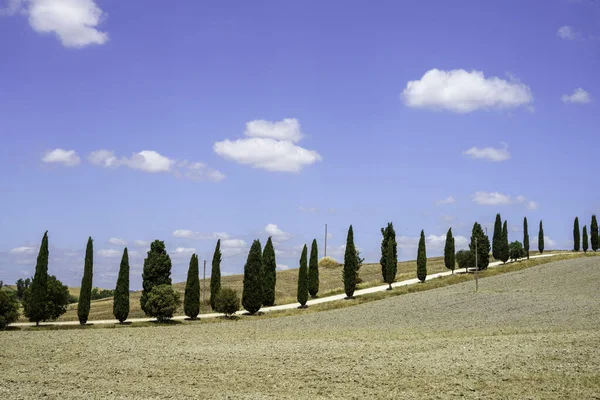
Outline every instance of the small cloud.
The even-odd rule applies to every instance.
[[[26,246],[22,246],[20,247],[14,248],[9,251],[10,254],[17,255],[33,255],[35,254],[37,250],[35,247]]]
[[[196,253],[196,249],[195,248],[191,248],[177,247],[174,252],[177,255],[190,255]]]
[[[565,40],[573,40],[577,38],[579,34],[575,33],[575,32],[571,26],[568,26],[564,25],[566,26],[561,26],[557,31],[557,36]]]
[[[511,199],[510,196],[496,192],[476,192],[472,197],[473,202],[482,205],[506,205],[511,203]]]
[[[446,198],[441,200],[436,201],[435,205],[439,205],[452,204],[456,202],[456,201],[454,197],[450,195]]]
[[[535,210],[539,207],[538,206],[537,202],[533,201],[529,201],[527,204],[527,209],[531,210]]]
[[[108,243],[114,245],[122,246],[126,246],[127,245],[127,241],[123,239],[117,238],[110,238],[109,240],[108,238]]]
[[[585,104],[590,103],[592,100],[590,94],[582,88],[576,88],[571,95],[564,95],[560,98],[564,103]]]
[[[288,265],[282,264],[277,264],[277,269],[281,270],[284,271],[282,270],[287,270],[289,269]]]
[[[246,129],[244,134],[249,137],[270,138],[293,142],[299,142],[303,137],[298,120],[294,118],[286,118],[280,121],[253,120],[246,123]]]
[[[520,195],[516,197],[516,201],[519,203],[522,203],[526,201],[526,198],[524,196]]]
[[[121,252],[113,249],[102,249],[98,251],[98,255],[101,257],[106,258],[113,258],[121,256]]]
[[[299,206],[298,209],[298,211],[303,212],[312,213],[316,213],[320,210],[316,207],[307,207]]]
[[[275,241],[284,241],[289,239],[293,236],[292,235],[288,233],[283,231],[275,224],[268,224],[265,228],[265,232],[270,236],[272,236]]]
[[[150,243],[149,241],[139,240],[135,240],[134,243],[137,246],[142,247],[146,247],[150,245]]]
[[[463,152],[463,154],[475,159],[483,159],[494,162],[498,162],[505,161],[511,158],[511,156],[507,149],[508,148],[498,148],[486,147],[482,148],[472,147],[471,148]]]
[[[46,153],[42,159],[42,162],[47,163],[53,163],[62,164],[68,167],[72,167],[76,166],[80,164],[80,158],[74,150],[66,150],[58,148],[53,150]]]
[[[175,237],[182,238],[193,239],[208,240],[227,239],[231,237],[227,233],[223,232],[203,233],[185,229],[179,229],[174,231],[172,235]]]

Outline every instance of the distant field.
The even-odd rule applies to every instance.
[[[600,392],[600,296],[600,265],[597,257],[580,257],[566,261],[558,261],[483,279],[478,293],[474,293],[472,282],[394,297],[342,309],[270,319],[246,317],[236,322],[218,323],[201,322],[175,326],[53,331],[12,331],[0,333],[2,355],[0,397],[39,398],[45,394],[51,398],[154,398],[329,399],[400,399],[462,398],[467,399],[594,399]]]

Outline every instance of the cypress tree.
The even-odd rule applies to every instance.
[[[242,304],[245,310],[251,314],[255,314],[261,307],[263,303],[262,281],[263,275],[263,268],[261,244],[259,240],[254,240],[249,253],[244,269],[243,289],[242,298]]]
[[[310,255],[309,268],[309,273],[308,290],[311,297],[313,298],[317,297],[317,294],[319,290],[319,281],[318,258],[318,247],[316,239],[313,239]]]
[[[543,225],[541,220],[540,219],[538,238],[538,249],[541,255],[542,253],[543,255],[544,247],[544,238]]]
[[[28,317],[30,322],[35,322],[37,327],[39,326],[39,322],[47,319],[48,314],[46,304],[47,295],[48,269],[48,260],[49,256],[48,243],[48,231],[45,231],[37,258],[35,274],[31,286],[31,293],[28,306]]]
[[[421,282],[425,281],[427,274],[426,264],[427,264],[426,250],[425,241],[424,231],[422,229],[418,246],[417,263],[417,277]]]
[[[220,280],[221,278],[220,265],[222,258],[221,259],[220,242],[220,238],[217,242],[213,256],[210,283],[210,303],[211,309],[216,311],[216,300],[218,292],[221,288],[221,284]]]
[[[592,215],[591,228],[590,226],[591,242],[592,249],[595,253],[598,250],[599,246],[599,234],[598,225],[596,217],[596,215]]]
[[[504,221],[504,223],[502,229],[500,257],[500,259],[504,264],[508,261],[510,254],[508,239],[508,236],[507,221]]]
[[[469,247],[474,260],[475,258],[475,253],[477,253],[477,266],[478,270],[482,270],[487,269],[489,264],[489,260],[490,244],[489,239],[484,233],[481,225],[476,222],[475,221],[472,231],[471,241]]]
[[[583,239],[582,248],[585,254],[586,251],[587,253],[589,243],[587,230],[587,226],[584,225],[583,230],[582,241]]]
[[[191,257],[187,277],[184,295],[184,313],[192,320],[198,316],[200,309],[200,284],[199,275],[198,256],[194,253]]]
[[[358,263],[356,249],[354,244],[353,231],[352,225],[351,224],[348,231],[344,259],[343,278],[345,294],[347,299],[353,298],[353,295],[356,288],[356,271]]]
[[[393,263],[386,263],[386,273],[384,276],[384,282],[389,284],[388,290],[392,290],[392,284],[395,280],[396,271],[397,267],[397,263],[395,269]],[[394,244],[391,240],[387,240],[387,247],[386,251],[385,258],[389,260],[394,258]]]
[[[529,259],[529,252],[530,246],[529,242],[528,225],[527,219],[525,216],[523,224],[524,235],[523,242],[523,247],[526,258]]]
[[[116,319],[122,324],[127,318],[130,310],[129,297],[129,268],[128,251],[126,247],[125,247],[122,258],[114,296],[113,307],[113,313]]]
[[[266,306],[271,306],[275,304],[276,274],[276,262],[275,253],[271,237],[269,237],[263,251],[263,265],[264,269],[263,292],[264,299],[263,304]]]
[[[574,243],[574,251],[577,252],[580,250],[580,244],[581,242],[580,237],[580,233],[578,217],[576,217],[574,221],[573,235]]]
[[[447,233],[444,251],[444,261],[446,268],[450,269],[453,274],[455,267],[455,243],[452,232],[450,227]]]
[[[297,300],[300,304],[300,308],[307,308],[306,304],[308,297],[308,277],[307,254],[307,247],[305,244],[300,259],[300,265],[298,275],[297,296]]]
[[[81,325],[85,325],[89,316],[91,297],[93,273],[93,242],[91,237],[89,237],[87,244],[85,257],[84,268],[77,311],[79,320]]]
[[[393,280],[395,280],[395,276],[397,271],[397,249],[396,234],[392,222],[389,222],[385,228],[381,228],[381,232],[383,237],[381,245],[381,257],[380,261],[382,273],[382,277],[385,283],[389,283],[386,279],[388,272],[390,273],[387,268],[388,264],[387,249],[387,243],[391,240],[393,247],[393,254],[390,260],[391,267],[393,271]]]
[[[492,243],[492,255],[495,260],[501,260],[502,258],[503,237],[502,226],[502,222],[500,214],[498,213],[495,220],[493,236]]]
[[[142,276],[142,285],[143,289],[140,301],[142,310],[148,315],[150,315],[146,306],[146,305],[150,291],[156,286],[163,285],[171,285],[171,269],[172,265],[171,260],[166,250],[164,241],[156,240],[151,243],[150,249],[147,254],[147,258],[144,259],[144,266]]]

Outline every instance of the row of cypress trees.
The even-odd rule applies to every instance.
[[[598,249],[600,244],[599,241],[599,233],[597,220],[596,215],[592,215],[590,227],[590,237],[588,237],[587,225],[584,225],[582,237],[580,237],[579,221],[577,216],[574,221],[573,234],[573,250],[577,252],[581,249],[585,252],[587,252],[589,248],[590,240],[591,242],[592,249],[595,253]]]

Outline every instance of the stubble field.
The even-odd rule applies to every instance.
[[[597,256],[550,263],[481,280],[479,293],[473,293],[473,282],[401,296],[337,310],[280,318],[218,323],[203,323],[175,326],[54,331],[9,331],[0,334],[0,398],[155,398],[345,398],[533,398],[600,398],[600,261]]]

